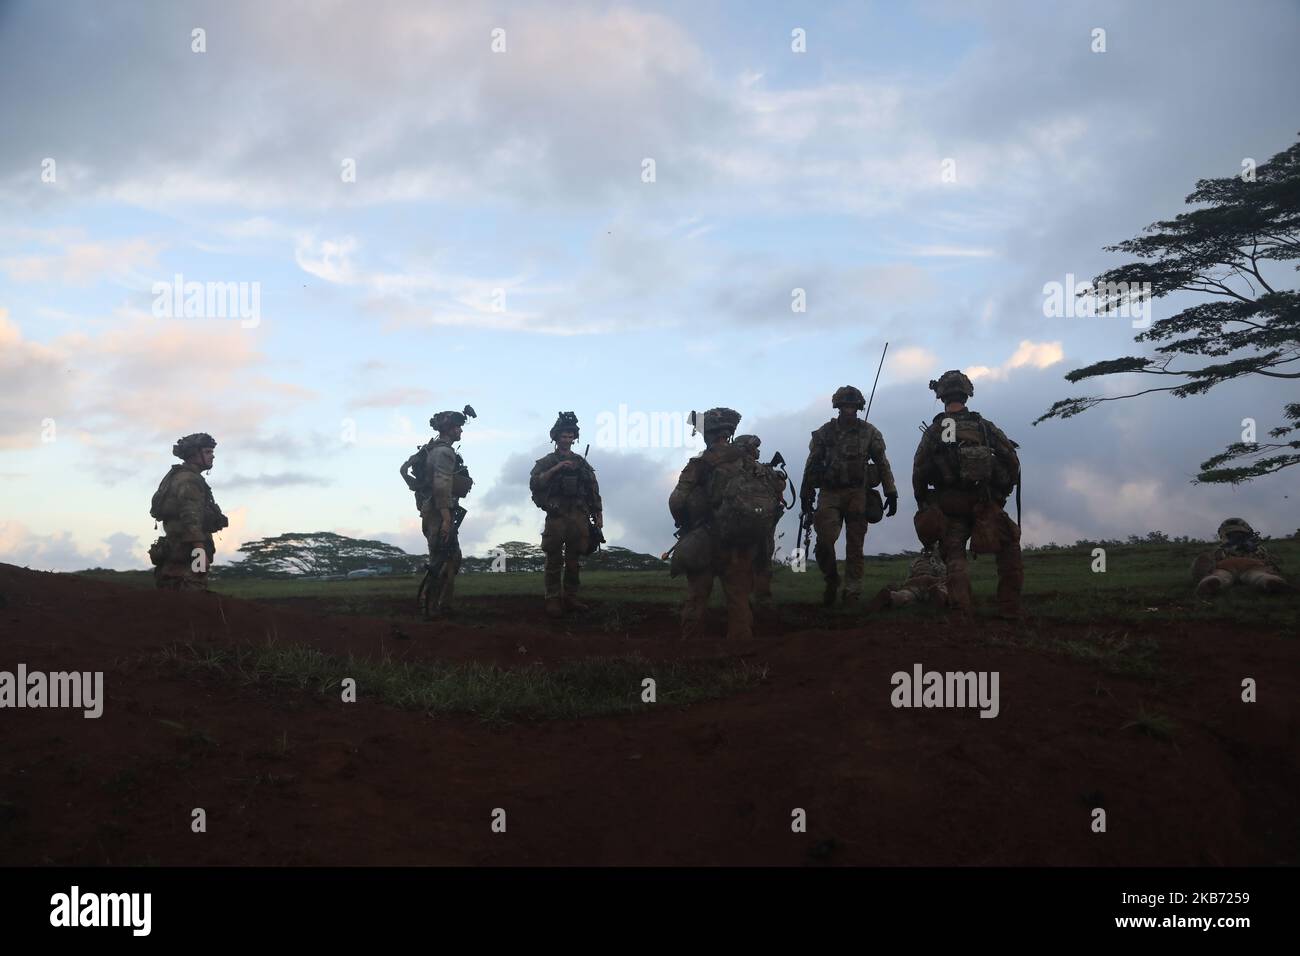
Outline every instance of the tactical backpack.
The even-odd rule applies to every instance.
[[[714,532],[723,544],[740,547],[763,544],[782,510],[782,494],[786,484],[771,466],[762,465],[745,457],[734,457],[721,462],[714,467],[708,481],[708,496]]]
[[[427,456],[430,442],[417,447],[416,453],[412,458],[411,473],[412,477],[418,488],[424,488],[427,484]]]
[[[183,465],[178,464],[171,467],[160,483],[151,501],[150,516],[157,521],[163,521],[173,519],[176,515],[164,510],[168,504],[171,482],[176,473]]]
[[[933,440],[938,442],[940,467],[945,483],[973,490],[993,486],[1010,487],[1012,479],[1006,464],[1000,461],[993,447],[986,423],[979,417],[958,418],[946,415],[933,425],[934,433]],[[955,425],[954,440],[950,442],[943,438],[949,416]]]
[[[415,484],[413,490],[417,498],[417,503],[421,503],[431,495],[432,491],[427,472],[427,458],[430,448],[434,442],[430,441],[418,447],[410,471]],[[473,485],[473,481],[464,465],[463,459],[459,453],[456,453],[456,466],[452,482],[452,496],[459,499],[468,495]]]

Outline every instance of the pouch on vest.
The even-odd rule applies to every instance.
[[[872,524],[880,522],[884,516],[884,511],[883,502],[879,493],[872,488],[868,488],[866,493],[865,504],[865,514],[867,522]]]
[[[712,559],[712,542],[708,527],[698,527],[683,535],[673,552],[670,565],[670,577],[675,577],[683,573],[694,573],[706,570],[710,567]]]
[[[468,471],[464,466],[463,460],[458,453],[456,459],[456,468],[452,480],[452,497],[459,498],[467,496],[472,489],[473,481]]]
[[[584,555],[594,554],[606,540],[601,528],[597,527],[593,518],[589,517],[587,523],[587,532],[586,545],[582,553]]]
[[[869,488],[876,488],[881,482],[880,468],[876,463],[871,463],[866,466],[866,486]]]
[[[856,433],[839,439],[834,446],[831,455],[831,463],[828,472],[830,486],[837,488],[862,486],[867,479],[867,468],[864,460],[865,456],[861,436]]]
[[[984,445],[963,445],[958,450],[958,471],[962,482],[968,485],[986,485],[993,476],[993,449]]]
[[[157,538],[150,546],[148,553],[151,564],[157,567],[162,566],[166,561],[169,555],[170,547],[165,536]]]
[[[976,554],[996,554],[1006,546],[1019,539],[1019,529],[1002,508],[990,502],[981,502],[975,506],[970,545],[971,551]]]
[[[569,474],[561,477],[559,484],[559,493],[564,497],[576,497],[579,493],[579,477],[575,474]]]
[[[930,548],[936,545],[943,537],[947,529],[947,519],[943,511],[936,505],[928,505],[916,513],[914,517],[914,526],[918,539],[923,547]]]

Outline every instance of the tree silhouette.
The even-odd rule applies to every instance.
[[[255,576],[259,577],[312,576],[343,574],[363,568],[386,566],[399,573],[412,571],[423,564],[424,557],[412,555],[395,546],[378,541],[356,539],[329,532],[293,533],[247,542],[238,549],[243,558],[222,568],[223,576]]]
[[[1264,263],[1300,259],[1300,146],[1299,142],[1256,168],[1255,175],[1200,180],[1185,202],[1204,206],[1147,227],[1143,236],[1105,248],[1149,260],[1132,262],[1107,271],[1094,280],[1099,312],[1111,312],[1137,299],[1146,283],[1153,299],[1184,290],[1218,297],[1156,322],[1136,337],[1137,341],[1160,342],[1156,358],[1130,356],[1102,361],[1070,372],[1064,377],[1071,382],[1101,376],[1133,373],[1181,380],[1171,384],[1110,397],[1076,397],[1056,401],[1034,424],[1053,418],[1069,418],[1100,403],[1127,399],[1155,392],[1169,392],[1177,397],[1204,394],[1223,382],[1254,375],[1275,379],[1300,379],[1293,363],[1300,361],[1300,292],[1276,288],[1265,275]],[[1235,484],[1257,478],[1300,463],[1300,438],[1271,442],[1235,442],[1202,463],[1195,482]],[[1283,423],[1267,433],[1277,440],[1300,432],[1300,402],[1283,405]],[[1213,360],[1195,367],[1173,367],[1178,356],[1207,356]]]

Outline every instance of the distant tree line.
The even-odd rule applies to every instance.
[[[213,567],[214,574],[228,578],[278,578],[338,576],[365,569],[377,570],[386,574],[414,574],[422,571],[427,560],[424,554],[411,554],[396,546],[381,541],[358,539],[330,532],[292,533],[246,542],[238,550],[239,560]],[[505,572],[541,572],[546,558],[539,545],[517,541],[498,544],[485,556],[465,556],[462,563],[462,573],[484,573],[501,566],[499,558],[503,556]],[[669,564],[655,556],[616,546],[605,546],[583,559],[584,568],[591,570],[664,570]]]

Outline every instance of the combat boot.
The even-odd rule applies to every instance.
[[[834,607],[839,589],[839,582],[838,577],[830,577],[826,579],[823,597],[823,605],[826,607]]]
[[[1203,579],[1199,583],[1196,589],[1196,595],[1203,597],[1208,597],[1216,595],[1223,589],[1223,582],[1221,578],[1213,574]]]
[[[556,597],[548,597],[545,602],[545,612],[547,616],[553,619],[558,619],[562,617],[563,613],[563,606],[560,598]]]
[[[579,602],[576,597],[566,594],[563,599],[563,610],[566,612],[584,612],[590,609],[588,606]]]
[[[890,588],[886,586],[875,595],[872,600],[865,605],[864,610],[869,613],[876,613],[884,610],[892,606],[892,600]]]
[[[858,602],[860,597],[860,593],[855,591],[850,591],[846,589],[843,593],[841,598],[843,605],[856,605]]]

